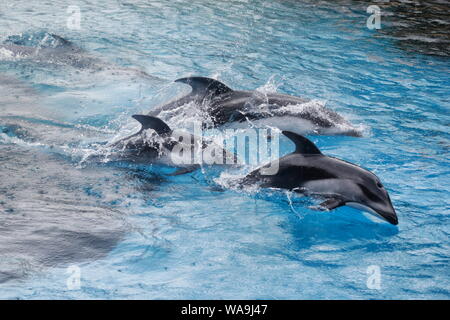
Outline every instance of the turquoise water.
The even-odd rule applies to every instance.
[[[76,1],[81,11],[80,30],[67,28],[67,2],[8,1],[0,10],[0,37],[3,42],[58,50],[58,43],[45,40],[46,31],[69,40],[81,51],[52,55],[44,50],[31,56],[13,56],[0,48],[0,298],[115,299],[119,298],[180,299],[259,298],[272,299],[373,299],[450,298],[449,156],[450,60],[445,50],[434,56],[415,49],[415,41],[400,45],[387,20],[379,31],[366,28],[368,3],[312,1],[230,1],[219,3],[204,1],[116,1]],[[220,184],[229,175],[227,168],[168,177],[169,168],[163,165],[137,166],[127,163],[83,163],[84,157],[108,142],[133,132],[139,127],[130,116],[147,110],[190,90],[172,80],[189,75],[216,77],[232,88],[250,90],[261,88],[323,101],[365,132],[362,138],[309,136],[324,153],[354,162],[376,173],[389,192],[400,221],[396,227],[345,206],[329,213],[312,211],[301,201],[289,202],[288,198],[238,192]],[[382,275],[379,289],[368,288],[368,267],[377,265]],[[69,265],[80,268],[80,288],[66,286],[72,275]],[[293,146],[282,138],[282,154],[289,152]],[[171,126],[184,127],[183,119],[174,119]],[[436,43],[422,35],[427,48]]]

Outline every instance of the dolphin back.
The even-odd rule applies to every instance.
[[[59,49],[64,48],[74,48],[75,46],[72,42],[58,35],[46,32],[36,32],[34,33],[25,33],[17,35],[12,35],[7,37],[3,42],[4,45],[12,45],[28,47],[37,48]]]
[[[218,95],[234,91],[224,84],[217,80],[205,77],[187,77],[185,78],[181,78],[174,81],[177,82],[184,83],[191,86],[192,90],[191,95],[200,95],[204,96],[209,95]]]
[[[172,131],[168,125],[163,121],[159,118],[147,115],[133,115],[132,117],[136,120],[142,125],[142,129],[141,130],[151,129],[155,130],[158,134],[159,135],[165,135],[170,134],[173,132]]]

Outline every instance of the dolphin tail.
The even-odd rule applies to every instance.
[[[223,94],[228,92],[232,92],[233,90],[221,82],[214,79],[203,77],[188,77],[182,78],[175,80],[175,82],[179,82],[187,84],[191,86],[192,90],[191,94],[196,95],[200,95],[204,96],[209,95],[216,95]]]
[[[159,118],[147,115],[133,115],[132,117],[139,122],[142,126],[141,130],[152,129],[156,131],[160,136],[165,135],[171,134],[173,132],[172,131],[168,125],[163,121]]]

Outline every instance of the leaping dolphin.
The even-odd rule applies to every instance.
[[[149,115],[161,117],[165,113],[193,102],[200,107],[210,120],[210,124],[205,126],[215,127],[230,123],[241,123],[247,120],[259,124],[275,126],[282,130],[289,130],[301,133],[308,133],[330,135],[338,135],[361,136],[360,132],[339,114],[321,105],[308,105],[309,100],[303,98],[277,93],[262,94],[255,91],[247,91],[233,90],[224,84],[214,79],[203,77],[189,77],[175,80],[175,82],[184,83],[192,86],[192,91],[186,96],[150,111]]]
[[[397,225],[398,219],[388,193],[376,175],[354,164],[335,158],[323,155],[317,147],[307,138],[289,131],[283,131],[284,135],[290,139],[296,146],[295,151],[277,160],[279,169],[277,173],[272,175],[265,174],[263,168],[276,166],[272,163],[250,173],[241,181],[242,185],[258,184],[262,187],[266,187],[286,189],[298,192],[308,196],[320,197],[325,200],[318,208],[330,210],[346,205],[358,208],[380,217],[392,224]]]
[[[141,128],[138,132],[109,145],[110,150],[118,151],[115,158],[122,159],[138,163],[152,163],[160,161],[174,165],[181,168],[175,174],[187,173],[199,168],[200,165],[207,164],[213,164],[215,159],[222,158],[220,163],[237,165],[241,163],[235,153],[229,151],[207,139],[203,137],[196,136],[185,131],[176,129],[172,130],[165,122],[156,117],[145,115],[133,115],[132,117],[141,124]],[[180,156],[184,156],[183,160]]]

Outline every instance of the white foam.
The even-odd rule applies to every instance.
[[[20,55],[16,55],[14,52],[3,47],[0,47],[0,60],[3,61],[13,61],[18,59],[19,57],[20,59]]]

